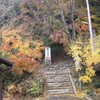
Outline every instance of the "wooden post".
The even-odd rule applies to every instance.
[[[73,80],[70,74],[70,70],[68,69],[67,68],[68,75],[70,79],[73,89],[75,94],[77,94],[76,88],[74,84]]]
[[[76,57],[74,58],[75,62],[75,67],[77,67],[75,68],[80,67],[80,62],[78,61],[78,57]],[[79,81],[79,87],[81,91],[82,89],[82,84],[80,80]],[[81,74],[79,71],[79,77],[80,79]]]
[[[79,79],[79,86],[80,90],[82,90],[82,83]],[[81,73],[79,71],[79,78],[81,77]]]
[[[1,57],[0,58],[0,64],[4,64],[9,67],[5,70],[4,71],[0,65],[0,100],[3,100],[3,78],[2,73],[5,71],[10,70],[8,69],[12,67],[14,63],[8,60],[4,59]]]

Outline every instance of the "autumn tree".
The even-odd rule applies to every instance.
[[[9,59],[14,62],[14,64],[13,71],[17,71],[20,75],[21,73],[22,75],[23,71],[34,72],[34,71],[39,65],[41,61],[42,55],[41,50],[43,50],[44,49],[43,44],[43,42],[39,40],[32,41],[31,39],[25,40],[27,39],[23,39],[20,35],[16,34],[16,31],[14,30],[5,30],[4,32],[3,30],[2,37],[2,43],[0,47],[0,52],[1,52],[3,57],[8,56]]]

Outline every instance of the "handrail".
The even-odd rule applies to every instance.
[[[5,64],[7,66],[12,67],[14,63],[8,60],[1,57],[0,58],[0,64]]]
[[[75,85],[74,84],[73,80],[70,74],[70,70],[68,69],[67,69],[70,80],[73,88],[75,94],[77,94]]]

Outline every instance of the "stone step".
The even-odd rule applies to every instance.
[[[46,86],[53,86],[58,87],[63,86],[61,87],[66,86],[70,86],[72,84],[69,82],[64,82],[62,83],[46,83]]]
[[[68,74],[47,74],[49,75],[44,75],[44,77],[48,79],[49,78],[57,78],[55,77],[62,78],[68,78]]]
[[[51,75],[52,74],[56,75],[61,74],[68,74],[67,70],[57,70],[59,71],[56,70],[54,71],[46,71],[43,73],[48,75],[49,73]]]
[[[63,82],[64,81],[70,81],[69,77],[67,75],[66,77],[63,75],[64,76],[60,75],[62,76],[58,75],[60,76],[56,75],[58,76],[53,76],[47,77],[47,81],[53,82],[54,81],[60,82],[58,81],[62,82],[61,81]]]
[[[56,73],[57,74],[46,74],[43,76],[47,79],[48,78],[53,78],[57,77],[60,78],[58,77],[63,78],[69,78],[68,74],[62,74],[64,73],[60,74]]]
[[[62,89],[69,89],[70,91],[74,91],[73,90],[72,86],[64,86],[62,87],[63,86],[59,87],[51,86],[53,87],[47,86],[46,89],[49,90]]]
[[[54,67],[50,67],[47,69],[45,70],[60,70],[67,69],[67,66],[63,66],[63,67],[59,65],[60,66]]]
[[[59,66],[58,67],[54,68],[56,67],[52,67],[48,69],[45,70],[56,70],[61,69],[59,70],[66,69],[67,69],[67,67],[63,67]]]
[[[69,96],[64,96],[66,95],[62,96],[51,96],[47,99],[50,100],[69,100],[68,97]]]
[[[50,78],[45,81],[51,83],[53,82],[56,83],[54,82],[59,83],[63,82],[61,83],[65,82],[69,82],[70,80],[66,78],[66,79],[61,78],[63,79],[60,78],[56,79],[58,78],[50,79]]]
[[[69,66],[66,64],[67,65],[61,64],[58,65],[56,65],[50,66],[50,67],[45,69],[43,73],[44,73],[44,78],[46,79],[45,84],[45,89],[47,94],[51,96],[52,95],[60,95],[73,94],[74,92],[72,84],[69,76],[70,72],[69,73],[67,67]],[[62,98],[61,100],[63,100]]]
[[[74,92],[72,91],[71,91],[68,89],[56,89],[52,90],[47,90],[48,95],[49,94],[51,94],[55,95],[56,93],[56,95],[63,94],[69,94]]]
[[[86,97],[81,98],[75,97],[76,96],[64,95],[59,95],[61,96],[57,95],[52,95],[48,97],[49,98],[45,100],[91,100],[89,99],[84,98]],[[96,98],[95,100],[97,100]],[[98,98],[98,100],[99,100],[99,99]]]

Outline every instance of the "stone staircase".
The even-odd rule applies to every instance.
[[[75,85],[74,87],[73,81],[71,77],[70,72],[67,67],[67,65],[64,65],[60,64],[62,65],[53,65],[49,67],[44,70],[45,84],[45,93],[48,95],[63,95],[76,93]]]

